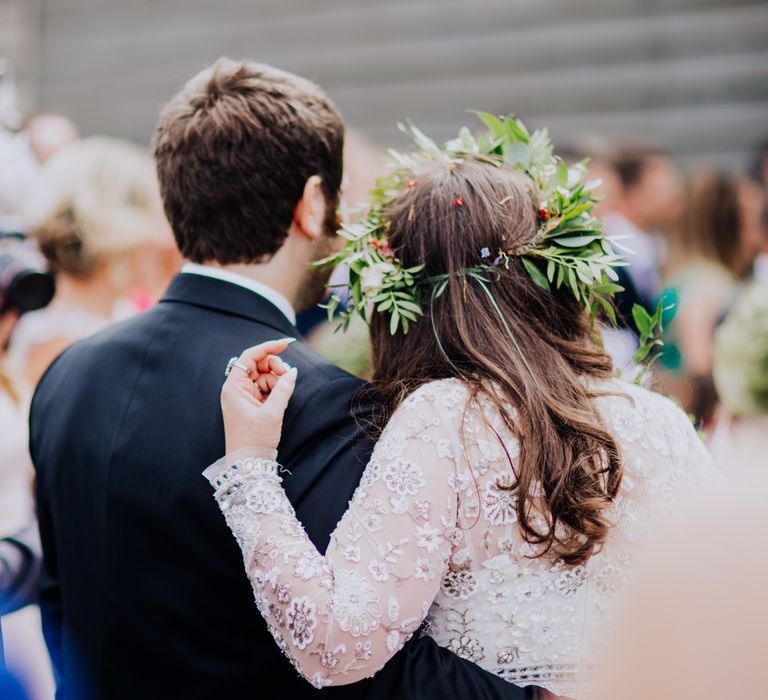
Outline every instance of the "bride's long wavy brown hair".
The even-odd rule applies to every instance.
[[[425,288],[425,315],[404,334],[390,335],[387,316],[374,314],[371,324],[374,386],[382,393],[389,416],[404,398],[421,385],[440,378],[458,377],[468,385],[474,398],[482,391],[494,402],[509,429],[520,438],[520,453],[514,476],[519,526],[526,540],[571,565],[583,563],[602,547],[611,526],[605,510],[611,505],[621,482],[622,464],[618,444],[603,425],[595,404],[597,396],[583,379],[612,377],[611,358],[595,343],[587,315],[568,289],[548,292],[535,285],[516,257],[508,268],[498,267],[498,279],[488,286],[516,344],[480,283],[460,273],[480,263],[483,248],[492,254],[531,242],[539,225],[539,198],[532,181],[520,172],[477,161],[435,165],[390,207],[388,242],[404,266],[424,264],[423,277],[449,274],[449,284],[430,307],[430,290]],[[544,530],[532,516],[531,488],[537,481],[542,484],[543,500],[537,500],[548,524]],[[505,475],[500,475],[500,485],[509,482]]]

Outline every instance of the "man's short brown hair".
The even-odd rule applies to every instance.
[[[308,177],[319,174],[328,204],[335,209],[341,184],[344,128],[340,113],[321,89],[310,81],[265,65],[223,58],[191,79],[163,109],[155,132],[154,151],[165,210],[181,253],[192,262],[216,261],[221,264],[252,263],[269,259],[283,244]]]

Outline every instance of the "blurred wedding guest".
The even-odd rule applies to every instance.
[[[665,285],[664,300],[675,307],[666,326],[665,343],[660,362],[666,371],[663,381],[666,390],[676,396],[685,408],[705,425],[711,420],[716,398],[712,377],[712,355],[715,329],[735,299],[743,280],[749,273],[756,253],[754,236],[745,202],[748,192],[745,182],[726,172],[701,172],[690,180],[688,205],[678,233],[671,241],[668,275]]]
[[[27,453],[26,438],[26,416],[22,394],[8,367],[3,348],[6,346],[18,317],[16,311],[2,311],[0,315],[0,428],[3,438],[0,442],[0,537],[10,534],[24,527],[33,516],[33,502],[31,486],[32,476],[32,467]]]
[[[761,204],[759,223],[761,234],[760,251],[756,258],[754,266],[754,277],[761,279],[768,279],[768,138],[756,147],[749,173],[750,179],[761,191],[760,206]]]
[[[27,135],[32,150],[38,162],[43,165],[59,152],[79,138],[79,131],[72,121],[62,115],[45,113],[32,115],[26,122],[24,131]]]
[[[635,250],[637,231],[628,230],[629,222],[622,212],[628,209],[623,193],[625,188],[615,163],[618,159],[615,147],[598,136],[588,134],[579,138],[566,157],[568,161],[578,162],[588,158],[587,172],[589,179],[594,185],[594,192],[602,198],[595,208],[596,215],[606,220],[606,234],[620,238],[615,243],[617,250],[634,262],[636,255],[623,249]],[[617,315],[617,327],[606,323],[601,332],[603,346],[612,358],[615,367],[625,378],[630,377],[638,370],[632,359],[638,347],[638,338],[632,317],[632,309],[636,302],[650,308],[649,300],[640,296],[627,268],[618,268],[619,282],[624,291],[613,297]]]
[[[0,129],[0,269],[3,273],[0,277],[0,537],[10,535],[25,526],[33,518],[33,502],[31,486],[32,467],[27,451],[26,407],[27,389],[16,368],[9,364],[7,348],[19,318],[20,311],[17,305],[11,303],[9,275],[16,266],[22,244],[17,232],[25,228],[27,224],[21,203],[27,191],[38,187],[38,173],[36,163],[25,141]]]
[[[670,230],[674,228],[684,208],[685,201],[683,180],[678,168],[668,157],[660,153],[628,150],[617,155],[612,164],[620,185],[615,201],[605,216],[607,234],[612,237],[628,236],[620,242],[634,252],[628,256],[629,264],[627,270],[638,295],[645,305],[650,307],[660,288],[660,273],[666,253],[666,238]]]
[[[49,700],[53,697],[54,687],[49,657],[43,640],[39,608],[34,604],[9,614],[30,600],[28,593],[34,584],[35,574],[34,561],[27,554],[33,550],[18,542],[1,539],[15,536],[26,527],[28,534],[35,531],[32,489],[32,467],[27,448],[27,408],[28,390],[18,370],[10,364],[6,349],[22,308],[36,307],[50,299],[50,280],[43,299],[36,284],[31,292],[27,283],[17,283],[30,268],[43,269],[43,262],[29,247],[18,232],[25,229],[29,222],[24,209],[24,202],[28,194],[39,189],[39,169],[25,138],[0,130],[0,410],[0,613],[6,615],[2,621],[5,645],[4,656],[13,675],[23,681],[32,700]],[[12,698],[14,679],[8,676],[0,679],[0,699]],[[23,589],[25,593],[22,600],[19,594]]]
[[[768,190],[768,139],[764,139],[755,149],[750,166],[749,176],[757,183],[761,185],[764,189]]]
[[[713,376],[720,402],[717,419],[710,446],[713,456],[724,472],[745,473],[752,471],[768,472],[768,280],[758,280],[753,282],[740,297],[715,336]]]
[[[767,264],[766,257],[768,253],[768,192],[762,187],[760,183],[750,178],[741,178],[739,184],[739,200],[742,219],[741,224],[743,253],[748,274],[754,276],[765,277],[763,271],[758,268]]]
[[[602,662],[602,684],[589,700],[643,700],[667,698],[678,700],[764,700],[768,695],[768,557],[758,553],[768,551],[768,511],[765,507],[765,495],[768,490],[768,468],[757,474],[753,472],[738,484],[723,484],[714,492],[696,495],[694,502],[664,522],[633,566],[632,585],[617,617],[617,631]]]
[[[100,330],[114,320],[119,309],[119,316],[127,315],[119,303],[136,289],[152,266],[148,251],[167,231],[152,160],[142,149],[123,141],[98,137],[79,141],[67,147],[49,161],[43,169],[43,186],[40,200],[41,216],[32,233],[56,275],[57,293],[53,303],[44,310],[28,314],[21,320],[12,342],[11,353],[15,361],[24,366],[27,379],[34,386],[52,360],[71,343]]]
[[[5,657],[9,667],[25,684],[34,700],[48,700],[53,697],[53,679],[49,661],[42,637],[39,609],[35,606],[23,606],[32,601],[38,548],[35,542],[37,529],[35,524],[32,494],[32,467],[27,449],[27,411],[22,388],[17,382],[8,366],[5,349],[19,315],[14,311],[0,311],[0,436],[0,538],[14,537],[13,541],[0,541],[0,615],[20,609],[2,620],[6,638]],[[26,528],[26,533],[20,537],[18,533]]]

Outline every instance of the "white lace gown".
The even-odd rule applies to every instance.
[[[349,683],[376,673],[426,619],[425,631],[443,646],[518,685],[538,685],[561,695],[578,696],[587,682],[599,641],[605,637],[616,593],[625,585],[635,548],[657,516],[698,483],[717,477],[718,471],[684,413],[663,396],[616,380],[597,383],[595,388],[620,394],[598,399],[599,410],[621,449],[625,466],[620,495],[610,513],[616,523],[602,552],[592,557],[586,565],[572,567],[546,557],[530,558],[537,550],[525,542],[516,525],[515,492],[503,487],[513,482],[510,461],[517,467],[518,437],[508,431],[489,400],[481,398],[469,406],[460,435],[469,392],[459,380],[440,380],[421,387],[402,403],[383,432],[348,509],[333,534],[325,557],[311,544],[284,493],[277,463],[245,451],[206,470],[217,500],[241,548],[258,607],[279,646],[314,686]]]

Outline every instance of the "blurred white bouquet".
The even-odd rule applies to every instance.
[[[722,403],[731,415],[744,417],[768,414],[768,280],[758,280],[751,284],[737,302],[716,334],[713,373],[716,387]]]

